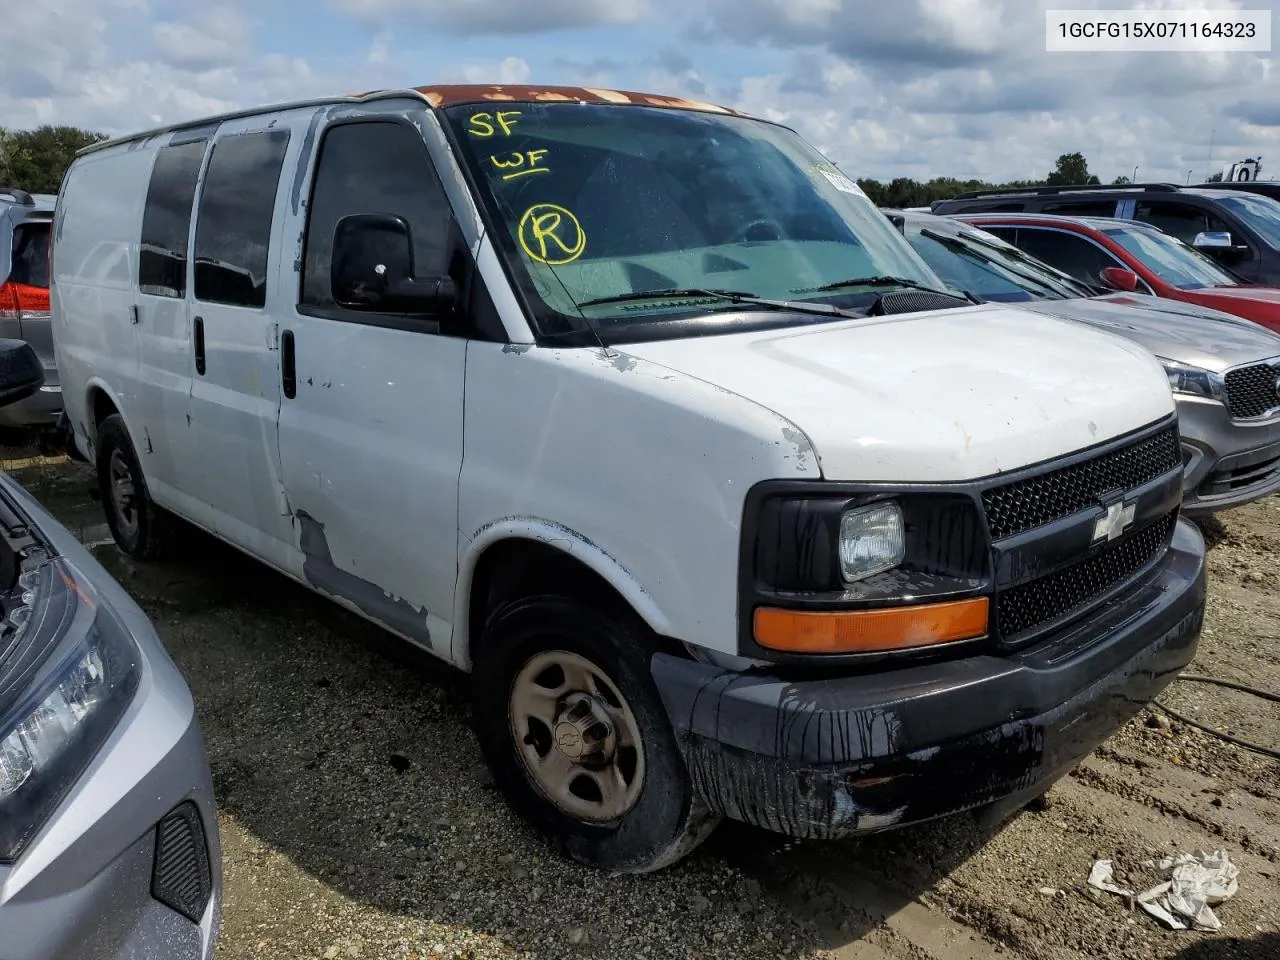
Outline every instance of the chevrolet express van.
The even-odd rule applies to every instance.
[[[852,836],[961,811],[1007,812],[1044,791],[1169,682],[1194,653],[1204,606],[1203,540],[1179,514],[1182,473],[1175,408],[1164,370],[1142,347],[1072,323],[952,295],[849,178],[789,129],[706,104],[614,90],[509,86],[421,87],[270,107],[157,130],[89,147],[72,164],[55,212],[53,329],[75,445],[96,466],[117,543],[140,560],[160,557],[176,517],[190,522],[471,674],[479,746],[512,803],[571,857],[613,870],[656,870],[682,857],[724,816],[805,838]]]

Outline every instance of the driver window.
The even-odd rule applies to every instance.
[[[1209,231],[1228,231],[1228,226],[1221,220],[1205,210],[1189,205],[1165,201],[1139,203],[1136,208],[1134,219],[1157,227],[1166,233],[1191,245],[1198,233]]]
[[[414,270],[419,277],[448,275],[456,228],[449,202],[419,132],[407,124],[393,121],[359,121],[332,126],[323,139],[313,181],[309,209],[299,307],[303,312],[356,322],[372,323],[371,314],[345,310],[335,303],[330,283],[335,231],[340,220],[348,215],[387,214],[404,218],[412,235]],[[369,257],[381,254],[377,250],[367,250]]]

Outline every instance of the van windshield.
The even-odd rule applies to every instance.
[[[505,228],[498,240],[535,314],[534,323],[545,334],[584,329],[586,316],[598,330],[706,316],[758,308],[723,298],[675,296],[670,291],[713,290],[780,300],[851,307],[870,306],[892,283],[846,285],[847,280],[890,277],[939,291],[946,288],[852,182],[793,132],[769,123],[730,115],[668,108],[557,103],[515,102],[456,106],[445,111],[465,163],[470,169],[492,222]],[[796,315],[795,323],[823,319]]]

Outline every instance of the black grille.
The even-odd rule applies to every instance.
[[[1000,593],[996,598],[997,625],[1003,642],[1015,641],[1028,632],[1078,611],[1140,570],[1156,558],[1169,543],[1177,516],[1175,511],[1085,559],[1049,575]]]
[[[1280,387],[1276,384],[1280,374],[1280,364],[1274,367],[1268,364],[1256,364],[1227,372],[1225,378],[1227,405],[1232,417],[1242,419],[1261,416],[1280,405]]]
[[[1170,426],[1160,432],[1082,462],[992,488],[983,492],[983,502],[993,538],[998,540],[1071,515],[1087,507],[1096,505],[1104,494],[1117,490],[1127,491],[1182,466],[1177,426]]]
[[[870,311],[870,315],[891,315],[947,309],[970,306],[970,302],[965,298],[932,291],[913,291],[890,292],[881,296],[874,308]]]
[[[157,826],[155,859],[152,882],[152,897],[198,924],[203,915],[212,893],[212,877],[205,835],[198,810],[192,802],[185,802],[167,815]]]

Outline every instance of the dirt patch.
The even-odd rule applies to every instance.
[[[1280,951],[1280,765],[1148,710],[1130,723],[1051,793],[1048,803],[993,832],[965,816],[847,844],[807,844],[729,824],[691,859],[656,877],[612,877],[557,858],[512,815],[479,763],[462,678],[380,631],[227,548],[193,534],[179,558],[162,565],[135,565],[107,546],[96,553],[145,608],[193,689],[208,742],[222,816],[227,897],[220,958],[376,957],[835,958],[842,960],[985,960],[999,956],[1043,960],[1275,960]],[[1211,528],[1211,588],[1206,630],[1192,671],[1280,689],[1280,497],[1229,514]],[[1115,897],[1091,894],[1083,882],[1095,857],[1113,858],[1122,872],[1153,854],[1220,846],[1242,865],[1240,894],[1218,912],[1226,927],[1217,935],[1168,933]],[[1280,747],[1277,705],[1216,687],[1178,682],[1164,697],[1176,710],[1249,739]],[[101,521],[82,465],[41,462],[12,472],[74,527],[91,531]]]

